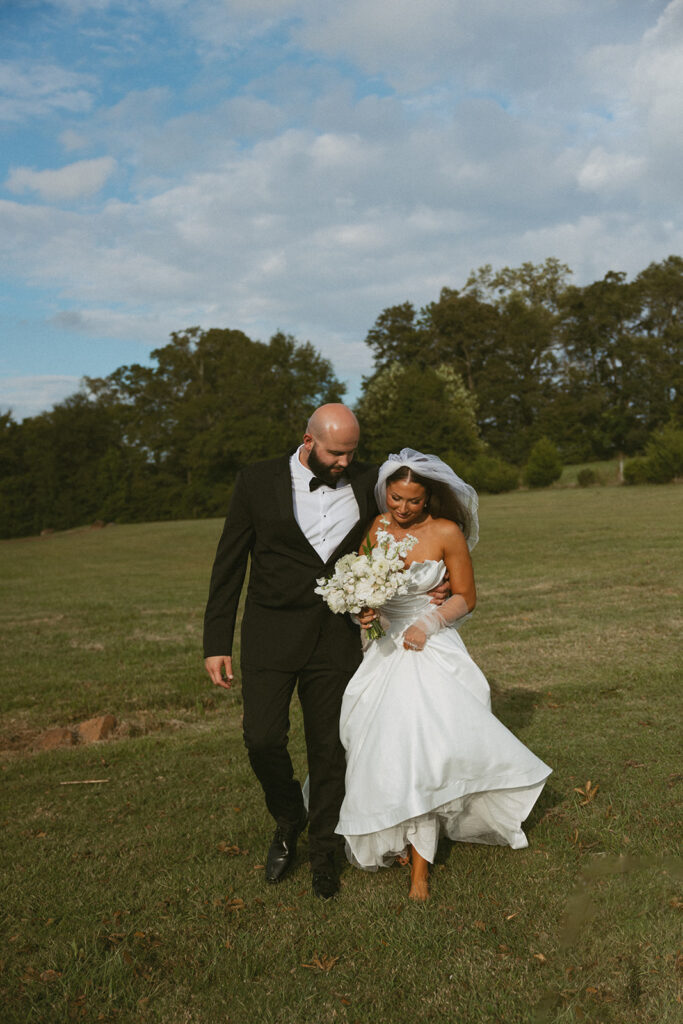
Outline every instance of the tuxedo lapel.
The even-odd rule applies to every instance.
[[[273,475],[272,484],[275,498],[280,512],[282,516],[291,520],[296,524],[294,515],[291,476],[289,462],[289,455],[280,460]]]
[[[364,524],[368,516],[367,505],[367,487],[362,485],[362,478],[352,472],[353,463],[351,464],[350,473],[351,484],[355,495],[359,510],[359,521]]]
[[[282,516],[291,524],[293,542],[299,541],[298,547],[311,555],[321,567],[324,563],[301,529],[294,514],[294,510],[290,464],[291,455],[287,455],[279,462],[272,481],[278,508]]]

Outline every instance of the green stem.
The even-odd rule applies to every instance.
[[[373,640],[385,636],[386,634],[380,623],[379,619],[375,619],[367,630],[366,635],[368,640]]]

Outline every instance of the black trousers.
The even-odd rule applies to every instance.
[[[244,738],[251,765],[263,789],[268,809],[278,824],[286,827],[299,821],[303,812],[301,786],[294,776],[293,765],[288,751],[289,711],[292,696],[296,685],[303,714],[309,773],[309,849],[312,870],[325,868],[341,843],[341,838],[334,833],[344,793],[345,753],[339,738],[339,719],[342,697],[353,670],[335,667],[331,661],[329,647],[321,641],[305,665],[297,670],[280,670],[242,666],[243,720]]]

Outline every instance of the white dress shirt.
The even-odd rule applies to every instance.
[[[297,522],[306,538],[325,563],[350,530],[359,520],[359,507],[350,482],[346,477],[342,478],[334,489],[325,484],[310,492],[310,482],[314,477],[313,472],[301,463],[299,456],[303,445],[290,458],[290,468],[294,513]]]

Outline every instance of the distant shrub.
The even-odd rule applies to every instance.
[[[577,481],[580,487],[590,487],[598,482],[597,474],[591,468],[585,467],[577,473]]]
[[[651,481],[657,483],[665,483],[683,475],[683,430],[669,423],[657,431],[652,435],[645,449],[645,457],[648,463]]]
[[[626,484],[657,483],[667,483],[678,477],[683,476],[683,430],[672,424],[668,424],[653,433],[647,445],[643,456],[630,460],[624,468],[624,476]]]
[[[524,479],[529,487],[547,487],[561,477],[563,466],[562,461],[558,450],[554,443],[547,437],[543,437],[536,442],[531,451],[524,472]]]
[[[624,482],[628,485],[634,485],[643,484],[648,482],[648,470],[647,460],[641,456],[632,459],[625,463],[623,472]]]
[[[494,494],[509,491],[516,489],[519,483],[519,470],[495,456],[487,455],[481,455],[475,459],[468,469],[469,474],[466,478],[478,492],[490,493]]]

